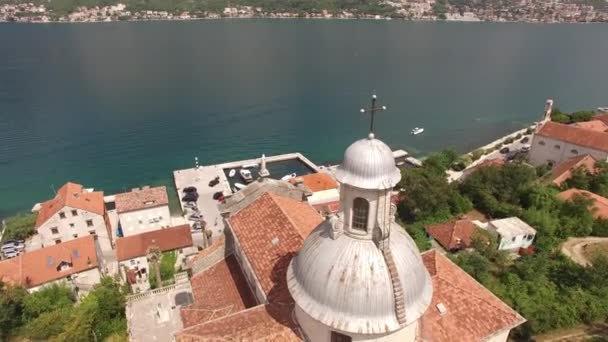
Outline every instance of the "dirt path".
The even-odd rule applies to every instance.
[[[584,252],[584,248],[589,245],[597,243],[608,243],[608,238],[596,237],[585,237],[583,238],[570,238],[562,245],[561,250],[565,255],[569,257],[575,262],[583,266],[587,266],[592,264],[587,258]]]

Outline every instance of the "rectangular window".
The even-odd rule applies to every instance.
[[[69,224],[70,228],[74,228],[75,226],[75,224],[73,223],[71,223]]]
[[[78,238],[78,234],[73,234],[73,238]]]
[[[51,229],[51,233],[54,234],[58,234],[59,232],[58,233],[58,228],[54,227],[52,228]]]
[[[93,225],[93,221],[91,220],[86,220],[87,227],[92,227]]]
[[[91,235],[95,235],[96,234],[95,230],[90,230],[92,231],[89,231],[90,236]]]
[[[72,215],[73,216],[77,216],[78,215],[77,210],[73,210],[71,211]]]
[[[65,213],[63,212],[61,212],[59,213],[60,219],[65,219],[66,217]]]

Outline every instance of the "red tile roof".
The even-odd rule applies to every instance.
[[[334,178],[330,175],[325,173],[314,173],[298,177],[292,178],[291,177],[290,182],[295,185],[299,177],[303,180],[303,184],[307,187],[313,192],[315,192],[332,189],[338,189],[338,184]]]
[[[326,203],[312,205],[314,209],[321,213],[328,213],[326,212],[333,213],[337,213],[340,209],[340,201],[334,201]]]
[[[157,230],[136,235],[119,238],[116,239],[116,253],[118,261],[122,261],[146,255],[149,247],[155,245],[159,247],[161,251],[168,251],[192,246],[193,244],[190,225],[186,224],[170,228]]]
[[[74,183],[68,182],[59,189],[53,199],[43,202],[38,213],[35,226],[37,228],[44,224],[47,220],[66,206],[72,208],[84,210],[88,212],[95,213],[101,215],[105,215],[105,206],[103,198],[103,192],[86,192],[82,185]]]
[[[322,220],[321,216],[307,203],[266,192],[248,205],[231,216],[227,221],[239,244],[242,251],[251,265],[254,272],[270,302],[275,300],[282,301],[292,301],[286,286],[286,270],[292,257],[301,247],[304,239]]]
[[[573,171],[582,166],[588,173],[594,174],[596,169],[595,167],[596,161],[591,155],[586,154],[572,158],[571,158],[555,166],[552,170],[550,175],[546,180],[558,186],[559,186],[571,177]]]
[[[572,188],[574,189],[569,189],[558,194],[558,197],[563,200],[570,200],[577,196],[582,196],[591,199],[593,202],[592,215],[596,218],[608,219],[608,199],[588,191]]]
[[[470,220],[459,220],[440,224],[431,225],[426,227],[426,232],[431,236],[442,246],[448,251],[457,250],[468,248],[471,246],[472,236],[477,228]]]
[[[536,134],[542,136],[568,142],[577,145],[591,148],[597,150],[608,152],[608,133],[600,132],[588,129],[557,123],[549,121],[544,124]]]
[[[24,253],[14,258],[6,260],[0,262],[0,280],[13,284],[20,284],[26,287],[33,287],[74,274],[95,268],[98,266],[94,237],[91,235],[47,247]],[[72,264],[70,268],[62,271],[57,269],[62,262],[68,263]]]
[[[115,198],[116,209],[118,213],[122,213],[161,206],[168,205],[168,198],[166,188],[164,185],[159,187],[144,187],[141,189],[134,189],[129,192],[117,194]]]
[[[210,268],[192,277],[191,281],[194,299],[194,303],[182,309],[181,314],[184,327],[188,327],[244,310],[257,304],[250,290],[246,280],[235,257],[231,255]]]
[[[525,319],[447,258],[434,250],[422,254],[423,261],[431,276],[433,287],[433,299],[431,304],[420,320],[420,333],[423,340],[436,342],[445,341],[481,341],[501,332],[509,330],[525,322]],[[442,316],[437,307],[440,303],[447,309]]]
[[[176,342],[183,342],[238,341],[275,341],[280,342],[299,341],[303,340],[298,331],[298,325],[291,319],[292,315],[293,305],[268,304],[270,305],[260,305],[225,317],[214,320],[185,329],[176,334]]]
[[[606,132],[608,129],[608,124],[606,123],[602,120],[590,120],[592,121],[579,122],[572,124],[572,126],[596,131],[601,132]]]

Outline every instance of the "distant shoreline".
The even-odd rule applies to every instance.
[[[52,20],[44,21],[40,20],[24,21],[14,21],[0,20],[0,24],[96,24],[126,22],[181,22],[210,20],[214,21],[227,20],[308,20],[331,21],[353,21],[357,20],[366,21],[393,21],[406,22],[429,23],[467,23],[477,24],[486,23],[509,24],[537,24],[541,25],[552,24],[608,24],[608,21],[590,21],[586,22],[556,21],[532,21],[514,20],[510,21],[482,20],[464,20],[442,19],[429,19],[385,18],[371,18],[367,17],[363,18],[345,18],[335,17],[331,18],[286,16],[282,17],[272,16],[256,16],[254,17],[222,17],[218,18],[208,17],[186,18],[162,18],[140,19],[97,20],[76,20],[72,21],[60,20]]]

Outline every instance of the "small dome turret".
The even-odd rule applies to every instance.
[[[374,137],[373,133],[370,133],[369,137],[355,142],[348,147],[345,152],[343,162],[337,169],[335,174],[337,180],[341,183],[364,189],[389,189],[395,186],[399,181],[401,176],[399,170],[395,165],[393,154],[390,148],[384,143]]]

